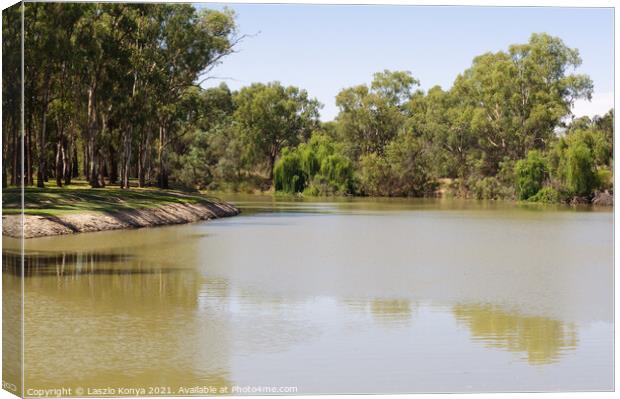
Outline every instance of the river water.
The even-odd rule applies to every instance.
[[[238,217],[185,225],[25,240],[25,390],[64,386],[96,394],[95,389],[144,388],[147,394],[184,394],[212,390],[265,393],[265,386],[300,393],[362,393],[613,390],[613,214],[609,211],[450,200],[388,200],[290,201],[255,196],[227,197],[243,210]],[[17,285],[11,267],[16,261],[9,248],[16,243],[4,238],[4,289]]]

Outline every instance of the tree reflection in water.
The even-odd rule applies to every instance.
[[[523,353],[530,364],[537,365],[548,364],[558,361],[564,352],[575,349],[578,343],[577,330],[575,325],[562,323],[561,321],[539,316],[529,316],[507,311],[495,305],[479,304],[461,304],[453,306],[453,313],[457,321],[468,327],[474,339],[478,340],[491,347],[505,349],[512,352]]]

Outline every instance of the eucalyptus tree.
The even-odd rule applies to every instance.
[[[187,124],[189,115],[186,100],[213,66],[217,65],[241,38],[237,36],[233,13],[229,11],[196,10],[190,5],[122,4],[118,3],[96,4],[28,3],[26,7],[26,98],[27,116],[26,131],[27,175],[32,173],[32,154],[37,150],[37,186],[43,186],[49,174],[54,174],[58,185],[69,181],[73,174],[78,141],[83,151],[84,174],[92,187],[103,187],[106,178],[113,183],[120,178],[121,187],[128,187],[132,164],[132,154],[138,153],[135,162],[140,185],[145,185],[152,164],[150,157],[153,145],[157,145],[159,183],[163,188],[167,186],[165,150],[187,130],[180,127]],[[55,154],[55,168],[48,167]],[[32,138],[36,132],[37,143],[35,147]],[[159,131],[158,140],[152,131]],[[82,132],[77,141],[76,131]]]
[[[86,111],[85,126],[83,126],[83,139],[85,174],[92,187],[100,187],[105,184],[104,180],[106,155],[103,143],[109,141],[110,121],[116,102],[114,97],[121,75],[120,71],[127,67],[126,61],[128,54],[126,44],[126,40],[131,31],[133,23],[126,13],[128,6],[120,4],[99,4],[90,6],[83,5],[84,16],[77,23],[77,33],[75,43],[75,51],[79,70],[83,71],[80,77],[87,106]]]
[[[406,123],[406,130],[426,141],[431,148],[434,160],[433,165],[438,175],[453,178],[464,178],[468,172],[471,154],[476,146],[476,139],[468,125],[472,115],[467,108],[461,106],[457,97],[450,91],[444,91],[440,86],[434,86],[426,93],[419,92],[414,94],[407,105],[409,118]]]
[[[242,89],[234,95],[234,101],[236,109],[233,117],[244,138],[249,157],[259,164],[266,163],[269,179],[273,180],[273,171],[276,160],[283,148],[288,146],[292,147],[309,138],[311,132],[318,127],[319,109],[322,105],[315,99],[310,98],[305,90],[291,86],[285,87],[279,82],[272,82],[267,84],[256,83]]]
[[[533,34],[528,43],[510,46],[507,52],[487,53],[475,58],[471,67],[456,78],[452,92],[462,102],[458,106],[471,115],[470,128],[478,138],[478,144],[484,156],[482,174],[491,175],[497,172],[499,163],[504,158],[516,159],[523,158],[530,149],[544,149],[553,137],[555,128],[559,125],[562,118],[570,114],[574,101],[582,98],[591,99],[593,85],[589,76],[573,73],[581,63],[578,50],[567,47],[561,39],[544,34]]]
[[[184,110],[180,100],[188,95],[188,88],[198,85],[207,78],[207,74],[227,55],[233,52],[235,45],[243,38],[237,35],[233,12],[229,10],[219,11],[204,9],[198,12],[190,5],[176,4],[174,5],[160,5],[157,9],[161,29],[158,40],[160,45],[154,54],[156,61],[153,65],[157,79],[155,89],[155,105],[159,135],[157,145],[158,169],[158,186],[164,188],[168,187],[168,175],[165,151],[170,144],[186,131],[177,129],[177,118],[184,118]]]
[[[21,9],[22,5],[20,3],[7,8],[2,11],[2,69],[3,73],[2,86],[2,180],[3,187],[19,184],[21,176],[20,154],[21,150],[20,146],[21,140],[20,136],[21,94],[21,45],[22,37],[21,28],[22,14]]]
[[[348,143],[349,149],[353,158],[357,159],[362,155],[373,153],[382,154],[386,145],[394,138],[404,125],[407,118],[406,113],[406,104],[413,94],[412,90],[419,85],[419,81],[411,76],[411,72],[386,70],[375,74],[370,87],[366,85],[360,85],[344,89],[336,96],[336,104],[341,109],[337,117],[338,127],[343,140]]]

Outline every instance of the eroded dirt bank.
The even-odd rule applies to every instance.
[[[75,213],[57,216],[24,215],[24,238],[30,238],[88,232],[158,226],[187,223],[203,220],[232,216],[239,214],[239,210],[230,204],[223,202],[213,202],[208,203],[182,204],[167,204],[152,208],[125,210],[105,212]],[[2,218],[3,224],[2,235],[20,238],[20,215],[7,215]]]

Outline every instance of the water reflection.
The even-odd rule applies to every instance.
[[[560,321],[543,317],[522,315],[516,312],[509,312],[497,306],[485,304],[467,304],[453,306],[453,313],[458,322],[464,324],[470,329],[473,339],[481,341],[491,347],[505,349],[512,352],[522,353],[530,364],[547,364],[555,362],[567,351],[576,349],[578,343],[577,330],[575,324],[565,324]]]
[[[411,300],[404,298],[373,298],[371,299],[351,299],[343,300],[342,302],[347,310],[361,314],[368,314],[375,320],[379,322],[404,324],[411,321],[417,304],[412,304]]]
[[[105,384],[121,386],[143,386],[160,385],[176,387],[192,384],[215,386],[230,386],[228,360],[230,349],[226,316],[217,309],[201,307],[200,297],[205,293],[202,277],[193,270],[171,267],[124,254],[82,253],[67,252],[54,255],[49,253],[28,254],[25,259],[27,275],[25,282],[26,297],[25,306],[26,353],[25,364],[29,371],[26,376],[26,386],[50,386],[58,384],[96,387]],[[209,285],[206,292],[226,300],[227,291],[221,284]],[[4,254],[9,274],[15,269],[15,257],[8,252]]]
[[[3,292],[2,305],[2,373],[3,382],[9,383],[4,388],[21,397],[21,384],[22,344],[22,325],[21,321],[22,307],[22,296],[21,277],[11,274],[3,273],[2,280],[2,288]]]
[[[376,317],[381,319],[396,320],[407,320],[411,319],[411,305],[409,300],[403,299],[374,299],[371,303],[371,312]]]
[[[476,207],[476,203],[440,204],[433,201],[345,201],[330,203],[274,203],[283,213],[272,213],[272,204],[255,204],[260,213],[245,212],[239,218],[160,228],[97,233],[26,240],[25,319],[27,386],[178,385],[298,385],[301,393],[484,391],[512,390],[603,389],[612,386],[613,306],[612,219],[610,213],[530,212],[492,204]],[[3,252],[5,282],[18,278],[20,260],[17,252]]]
[[[102,274],[118,272],[119,273],[124,271],[120,269],[115,270],[96,267],[94,265],[103,264],[121,264],[130,260],[132,256],[128,254],[105,253],[89,252],[54,252],[43,252],[25,253],[23,257],[24,275],[26,277],[51,275],[78,274]],[[15,275],[21,276],[22,259],[21,253],[9,250],[3,250],[2,254],[3,266],[3,271]],[[138,269],[129,269],[124,272],[133,273],[142,273],[147,271]]]

